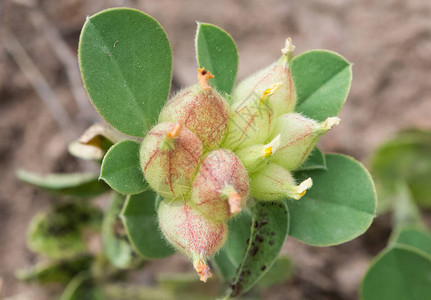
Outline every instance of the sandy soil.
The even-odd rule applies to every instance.
[[[52,294],[38,287],[20,283],[13,276],[14,270],[27,266],[38,259],[25,248],[25,233],[29,221],[37,212],[46,208],[54,199],[17,181],[14,174],[16,169],[23,168],[40,173],[76,171],[95,167],[80,163],[68,154],[65,147],[88,126],[99,119],[87,100],[68,72],[77,68],[76,53],[79,33],[86,16],[108,7],[129,6],[138,8],[154,16],[165,28],[170,38],[174,53],[174,81],[179,88],[194,82],[196,64],[194,50],[195,21],[210,22],[225,28],[237,42],[240,54],[239,79],[277,59],[285,37],[291,36],[297,47],[297,53],[310,49],[323,48],[337,51],[354,63],[354,79],[350,96],[341,114],[342,124],[322,139],[321,146],[324,151],[335,151],[349,154],[366,162],[369,155],[378,144],[399,129],[411,126],[431,127],[431,2],[427,0],[405,1],[401,0],[371,1],[338,0],[288,1],[277,0],[203,1],[194,0],[180,1],[159,0],[155,1],[109,0],[101,1],[67,0],[0,0],[0,27],[3,37],[0,48],[0,277],[3,281],[2,296],[22,295],[22,299],[50,299]],[[293,280],[266,293],[265,299],[356,299],[358,285],[371,257],[384,247],[390,226],[389,217],[377,218],[372,228],[361,238],[341,246],[325,248],[314,248],[289,240],[283,250],[294,258],[297,270]],[[57,122],[51,106],[44,104],[14,59],[21,56],[16,40],[22,45],[37,69],[46,80],[69,117],[71,122]],[[53,32],[58,34],[58,41],[71,52],[70,56],[54,52]],[[177,256],[178,266],[186,264],[182,257]],[[31,69],[27,63],[24,67],[27,76]],[[145,276],[150,278],[154,274],[147,272]]]

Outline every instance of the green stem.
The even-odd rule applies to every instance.
[[[409,227],[414,227],[420,229],[426,228],[424,223],[419,209],[414,202],[409,188],[405,181],[399,181],[397,185],[397,195],[395,201],[393,217],[393,225],[394,229],[398,230],[402,228]]]

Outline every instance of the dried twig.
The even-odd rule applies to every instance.
[[[33,9],[29,12],[31,21],[35,27],[41,30],[53,50],[61,62],[65,66],[67,77],[69,81],[71,90],[81,114],[88,118],[88,113],[93,111],[89,102],[85,91],[82,84],[76,55],[71,50],[58,31],[47,19],[41,11],[36,9]]]
[[[53,117],[61,127],[61,129],[66,136],[70,136],[72,133],[72,122],[70,116],[49,84],[33,62],[20,42],[16,39],[14,35],[5,30],[4,29],[2,36],[2,41],[3,45],[15,61],[27,79],[33,87],[38,95],[43,101]]]

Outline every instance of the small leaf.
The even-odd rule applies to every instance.
[[[395,234],[396,239],[395,243],[399,245],[407,245],[415,248],[431,255],[431,234],[426,230],[414,228],[404,228]]]
[[[325,246],[334,245],[346,242],[364,233],[371,224],[375,215],[376,199],[375,191],[372,179],[367,170],[358,162],[347,156],[335,154],[325,155],[327,164],[327,171],[320,170],[297,172],[295,176],[299,182],[309,177],[313,179],[313,186],[299,201],[287,200],[291,216],[290,235],[295,238],[307,244],[317,246]]]
[[[430,278],[431,266],[431,256],[410,246],[402,245],[399,245],[385,250],[376,257],[363,279],[361,290],[361,299],[368,300],[380,300],[384,299],[399,300],[416,300],[429,299],[431,294],[431,282]]]
[[[233,279],[240,264],[246,252],[251,230],[252,218],[246,210],[234,218],[230,219],[228,224],[229,228],[229,234],[226,242],[222,249],[214,256],[213,260],[217,269],[225,281],[229,281]]]
[[[152,17],[137,10],[126,8],[114,8],[105,10],[87,18],[81,33],[78,52],[81,74],[86,89],[94,105],[102,117],[111,125],[126,134],[134,136],[143,137],[148,129],[157,122],[158,115],[168,96],[171,82],[172,62],[172,55],[170,45],[165,32],[159,23]]]
[[[148,188],[148,184],[146,182],[142,171],[140,167],[139,156],[139,144],[133,141],[123,141],[111,147],[105,156],[102,163],[100,178],[104,180],[112,189],[122,194],[137,194],[142,192]]]
[[[80,204],[75,202],[71,202],[54,206],[48,213],[40,213],[32,219],[28,230],[27,239],[28,246],[31,250],[52,258],[65,258],[75,256],[83,253],[87,251],[87,246],[82,236],[83,230],[87,227],[91,229],[99,229],[102,218],[102,214],[100,210],[88,204]]]
[[[324,121],[326,118],[336,116],[341,109],[348,95],[350,89],[352,78],[352,71],[351,64],[341,56],[333,52],[322,50],[311,50],[293,58],[291,68],[297,94],[297,102],[295,110],[309,117],[318,121]]]
[[[167,241],[163,237],[158,224],[157,212],[155,208],[155,203],[156,195],[153,191],[149,190],[140,194],[128,196],[121,212],[121,217],[129,240],[132,244],[137,252],[146,258],[161,258],[169,256],[175,252],[174,249],[169,246]]]
[[[317,170],[322,169],[320,170],[325,170],[327,169],[326,164],[326,162],[324,154],[316,147],[311,153],[309,157],[307,159],[296,171]]]
[[[58,282],[64,284],[68,283],[72,277],[81,272],[89,269],[93,260],[93,256],[89,255],[84,255],[82,256],[74,257],[69,259],[52,261],[48,262],[39,263],[29,269],[25,269],[21,270],[16,273],[16,277],[21,280],[25,281],[29,283],[36,282],[34,283],[43,284],[47,283]]]
[[[102,227],[102,237],[104,252],[111,263],[116,267],[122,269],[132,268],[138,265],[141,261],[127,240],[127,236],[123,225],[119,215],[125,202],[125,196],[115,193],[111,200],[111,204],[105,214]]]
[[[263,202],[259,201],[255,206],[253,215],[251,233],[247,249],[242,261],[239,267],[235,278],[228,293],[229,296],[236,297],[241,295],[253,287],[260,278],[262,278],[271,267],[276,259],[287,236],[289,228],[289,214],[285,203],[267,202]]]
[[[214,25],[205,23],[198,23],[198,26],[196,36],[196,50],[197,60],[199,67],[203,67],[215,76],[210,82],[215,85],[218,90],[227,94],[230,94],[235,82],[238,63],[238,56],[236,44],[230,35],[222,29]]]
[[[69,195],[79,197],[93,197],[108,191],[109,187],[103,182],[99,181],[97,175],[89,173],[54,174],[45,175],[43,176],[23,170],[17,171],[17,176],[20,180],[46,190],[55,194]]]

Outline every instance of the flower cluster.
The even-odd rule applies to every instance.
[[[336,116],[320,123],[294,112],[296,101],[296,94],[289,65],[295,49],[289,38],[279,60],[241,82],[234,90],[230,99],[230,106],[224,97],[209,85],[209,79],[215,77],[207,70],[198,68],[198,84],[184,89],[167,102],[159,117],[159,123],[147,135],[142,144],[140,152],[140,161],[147,183],[164,198],[158,209],[160,229],[171,244],[193,260],[194,267],[204,282],[212,275],[206,261],[223,246],[228,234],[227,222],[246,206],[249,196],[261,201],[275,201],[287,198],[299,200],[312,185],[311,177],[297,185],[291,173],[305,161],[321,136],[340,121]]]

